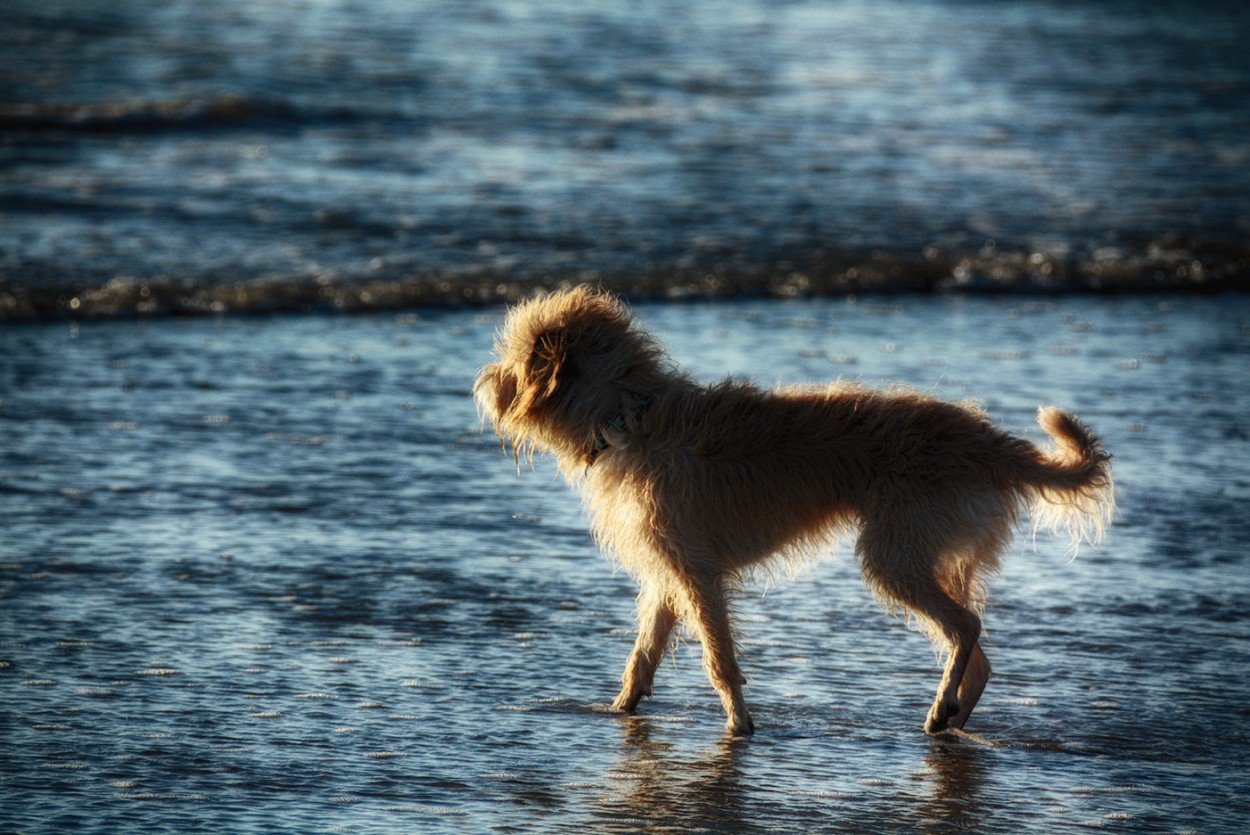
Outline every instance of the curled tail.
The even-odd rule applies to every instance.
[[[1030,493],[1030,515],[1035,525],[1056,531],[1065,530],[1072,536],[1074,548],[1084,541],[1094,544],[1101,540],[1112,518],[1115,504],[1110,458],[1097,437],[1074,416],[1056,407],[1041,407],[1038,414],[1037,422],[1055,443],[1055,451],[1040,452],[1040,467],[1030,468],[1026,485]]]

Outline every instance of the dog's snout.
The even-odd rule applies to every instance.
[[[482,369],[474,386],[474,395],[479,407],[494,424],[498,424],[500,420],[512,406],[517,394],[517,381],[515,375],[505,370],[498,364],[492,364]]]
[[[496,400],[498,411],[501,415],[510,409],[517,397],[518,383],[515,375],[502,369],[498,369],[496,377]]]

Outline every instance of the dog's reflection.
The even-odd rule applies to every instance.
[[[633,831],[663,831],[692,828],[702,831],[749,833],[759,829],[741,813],[746,790],[742,780],[741,760],[749,745],[744,739],[724,736],[697,750],[683,753],[649,717],[631,716],[622,719],[624,729],[620,767],[608,775],[610,788],[615,790],[600,803],[605,820]]]
[[[974,828],[985,819],[980,809],[984,803],[983,790],[986,782],[989,753],[985,748],[973,743],[956,744],[935,744],[925,758],[929,789],[928,798],[919,809],[926,820],[939,821],[957,830]]]
[[[599,801],[604,831],[709,831],[731,833],[750,833],[770,829],[779,816],[808,819],[819,827],[835,827],[837,831],[883,831],[915,825],[963,830],[984,821],[985,787],[992,755],[985,747],[969,742],[937,743],[925,754],[923,790],[905,789],[825,800],[803,797],[803,791],[787,799],[782,807],[761,806],[759,775],[751,772],[762,765],[757,756],[753,766],[749,761],[753,743],[727,735],[696,750],[680,751],[680,734],[665,732],[663,724],[644,717],[624,717],[620,765],[606,776],[610,793]]]

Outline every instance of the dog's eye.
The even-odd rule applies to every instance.
[[[536,336],[522,376],[524,380],[523,386],[528,403],[534,405],[544,402],[550,402],[559,396],[568,384],[581,376],[580,370],[574,361],[568,344],[569,336],[565,330],[551,330]]]
[[[554,330],[542,333],[534,340],[534,347],[531,353],[530,362],[531,367],[536,367],[540,368],[552,365],[558,365],[565,354],[565,335],[563,331]]]
[[[535,340],[533,348],[527,362],[527,372],[530,379],[552,383],[559,374],[566,354],[563,332],[557,331],[550,331],[539,335]]]

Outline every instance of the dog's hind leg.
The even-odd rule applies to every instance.
[[[958,690],[959,712],[949,719],[949,726],[958,729],[963,728],[969,716],[979,700],[991,674],[991,665],[979,642],[974,646]]]
[[[692,624],[696,626],[701,640],[705,667],[712,684],[719,694],[727,716],[726,729],[732,735],[748,735],[754,733],[754,725],[743,696],[742,687],[746,682],[736,660],[727,602],[720,578],[689,578],[685,584],[686,606]]]
[[[642,697],[651,695],[654,674],[668,646],[670,636],[678,617],[670,604],[665,590],[653,584],[646,584],[641,590],[638,600],[638,635],[622,676],[622,688],[612,705],[614,709],[633,713]]]
[[[1002,524],[1003,517],[997,517],[995,525],[988,530],[989,538],[978,548],[951,563],[939,577],[940,584],[948,596],[965,608],[973,609],[986,593],[978,575],[997,570],[1002,543],[1009,539],[1011,531]],[[990,663],[978,640],[973,647],[957,692],[959,711],[949,719],[949,727],[962,729],[981,696],[991,674]]]
[[[963,709],[959,697],[961,686],[978,643],[981,627],[980,618],[938,591],[938,596],[928,597],[914,606],[917,613],[933,624],[945,640],[948,650],[946,663],[934,702],[926,719],[925,729],[928,734],[936,734],[948,728],[953,720],[962,715],[965,721],[972,708]],[[973,686],[966,692],[979,698],[984,682],[979,687]]]
[[[935,700],[927,716],[925,727],[926,733],[935,734],[949,728],[951,720],[962,715],[965,720],[972,708],[962,711],[959,698],[960,686],[979,639],[981,628],[980,617],[955,600],[942,588],[937,575],[940,552],[923,538],[887,522],[883,524],[866,524],[856,545],[865,579],[885,602],[903,608],[921,619],[936,642],[940,641],[946,650],[946,662]],[[967,695],[979,697],[981,689],[970,685]]]

